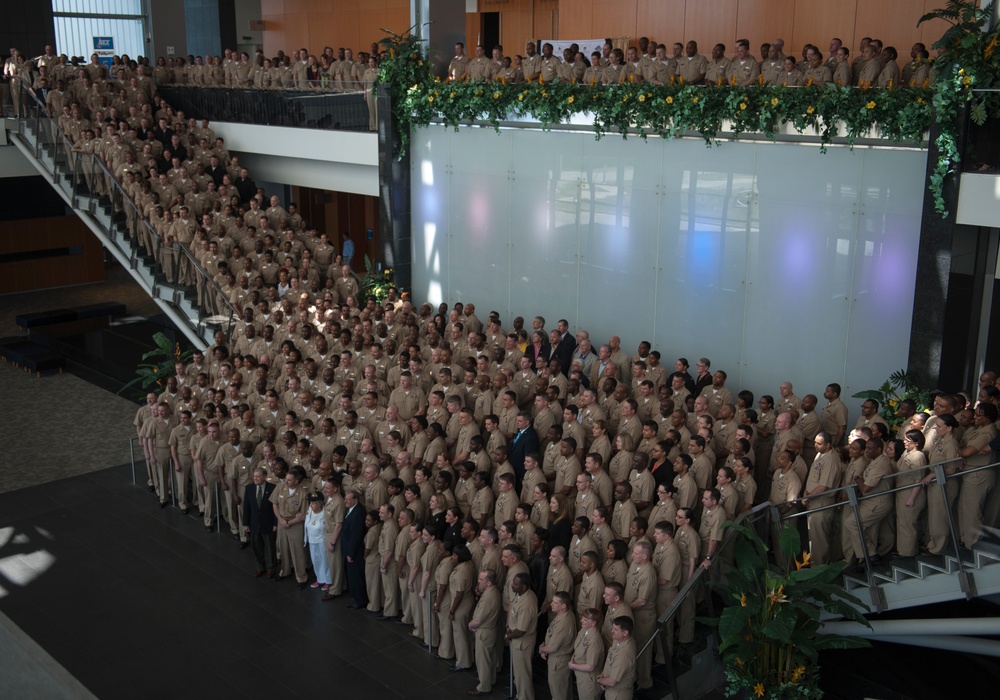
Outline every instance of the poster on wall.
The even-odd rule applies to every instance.
[[[603,37],[598,39],[578,40],[557,40],[553,39],[543,40],[539,40],[536,45],[539,54],[542,54],[542,46],[546,43],[551,43],[553,46],[553,55],[562,60],[564,49],[571,47],[575,42],[579,47],[579,51],[583,53],[589,63],[591,54],[596,51],[601,53],[605,40]]]
[[[114,48],[114,37],[100,37],[94,36],[93,41],[94,53],[97,54],[99,63],[103,65],[110,70],[113,64]]]

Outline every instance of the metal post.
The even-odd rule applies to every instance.
[[[515,698],[513,665],[513,654],[512,641],[508,643],[509,653],[509,662],[508,666],[509,676],[509,684],[508,699],[512,699]]]
[[[130,438],[129,441],[130,456],[132,476],[132,481],[134,487],[136,484],[135,468],[136,466],[135,461],[134,440],[137,438]]]
[[[882,590],[876,583],[868,549],[865,540],[863,527],[858,506],[857,485],[852,483],[847,492],[849,503],[853,511],[856,524],[862,546],[865,570],[872,600],[878,613],[884,612],[888,607]]]
[[[429,590],[426,599],[426,605],[424,629],[426,644],[428,653],[433,653],[433,622],[432,618],[433,612],[433,607]]]
[[[947,520],[949,531],[949,535],[956,559],[959,567],[958,578],[961,588],[967,599],[970,600],[977,596],[976,586],[971,572],[967,571],[961,556],[959,541],[953,514],[947,497],[946,484],[947,476],[944,471],[944,462],[934,465],[935,480],[937,483]]]
[[[220,490],[220,484],[216,482],[214,492],[216,511],[216,520],[217,534],[221,533],[221,513]]]
[[[173,462],[172,457],[168,461],[169,466],[168,471],[170,483],[170,488],[172,504],[176,508],[178,503],[176,489],[175,479],[174,475],[176,466]]]

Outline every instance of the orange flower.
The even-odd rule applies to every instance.
[[[988,60],[992,55],[997,47],[998,43],[998,36],[994,35],[993,37],[986,47],[984,51],[984,59]]]
[[[759,698],[763,696],[765,692],[765,689],[762,683],[759,682],[754,686],[753,690],[756,696]]]

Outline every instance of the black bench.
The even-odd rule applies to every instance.
[[[2,357],[4,362],[11,362],[17,364],[21,363],[16,361],[21,357],[20,352],[26,349],[38,346],[31,340],[22,336],[15,336],[0,339],[0,357]]]
[[[19,327],[29,329],[58,324],[71,322],[77,320],[77,315],[75,311],[71,309],[57,309],[43,312],[20,314],[15,317],[15,321]]]
[[[40,378],[43,371],[58,370],[61,375],[66,364],[66,360],[63,356],[44,349],[42,352],[34,353],[25,357],[23,364],[26,370],[36,373],[36,377]]]
[[[126,305],[118,302],[103,302],[76,307],[69,310],[76,313],[76,320],[82,320],[126,315],[127,311]]]

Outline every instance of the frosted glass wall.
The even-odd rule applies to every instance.
[[[729,386],[775,395],[781,381],[793,381],[798,395],[821,392],[826,383],[841,382],[845,395],[880,384],[891,371],[906,367],[927,151],[918,150],[830,148],[824,156],[816,146],[784,143],[727,142],[711,149],[698,139],[596,139],[589,133],[529,131],[431,127],[415,132],[412,144],[414,291],[416,301],[474,301],[481,315],[496,309],[507,327],[513,315],[543,315],[551,328],[559,317],[588,330],[596,345],[617,333],[630,354],[641,340],[650,340],[670,369],[674,358],[707,356],[730,376]]]

